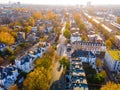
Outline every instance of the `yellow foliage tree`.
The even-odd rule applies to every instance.
[[[120,84],[116,84],[112,82],[108,82],[107,84],[103,86],[100,90],[120,90]]]
[[[10,45],[14,44],[15,40],[15,39],[10,33],[6,32],[0,32],[0,42],[2,42],[6,44]]]

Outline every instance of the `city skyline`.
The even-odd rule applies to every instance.
[[[77,4],[82,5],[80,4],[86,5],[86,3],[90,1],[93,5],[103,5],[116,4],[120,4],[120,0],[117,0],[113,2],[113,0],[70,0],[72,1],[66,0],[58,0],[60,1],[56,0],[44,0],[46,1],[42,0],[41,1],[39,0],[34,0],[36,1],[30,0],[29,1],[28,3],[28,0],[3,0],[5,1],[1,0],[0,1],[0,3],[5,4],[3,3],[8,3],[21,2],[23,4],[38,4],[51,5],[76,5]]]

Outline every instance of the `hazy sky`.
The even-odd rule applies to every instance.
[[[18,1],[22,3],[23,5],[23,3],[30,4],[51,4],[49,5],[53,4],[53,5],[57,4],[68,5],[81,4],[86,4],[86,2],[91,1],[93,5],[94,4],[120,4],[120,0],[0,0],[0,3],[8,3],[9,1],[12,2],[18,2]]]

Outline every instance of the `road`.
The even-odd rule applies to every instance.
[[[61,31],[61,35],[59,37],[59,44],[57,46],[57,52],[59,56],[63,56],[66,49],[65,43],[66,39],[63,34],[64,32],[66,23],[65,23]]]
[[[60,64],[59,65],[59,61],[55,62],[55,63],[52,70],[52,77],[53,75],[52,79],[52,83],[51,90],[61,90],[61,85],[60,85],[62,73],[63,71],[63,66],[59,72],[58,69],[58,68]],[[61,35],[59,37],[59,44],[57,46],[57,51],[58,55],[62,57],[63,56],[65,55],[66,48],[65,43],[66,39],[63,35],[63,31],[64,33],[66,22],[61,30]],[[63,88],[62,90],[64,90]]]

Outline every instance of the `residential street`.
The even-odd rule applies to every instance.
[[[61,75],[62,77],[63,67],[59,70],[61,71],[58,71],[58,68],[60,64],[59,65],[59,61],[58,61],[54,64],[52,72],[53,75],[51,76],[53,76],[52,79],[53,84],[52,85],[51,90],[61,90],[59,88],[61,87],[60,83]],[[61,34],[59,38],[59,44],[57,46],[57,51],[58,55],[62,57],[65,53],[66,48],[65,43],[66,38],[63,36],[63,33],[65,29],[65,24],[67,23],[65,23],[61,31]],[[62,90],[63,90],[63,89],[62,88]]]

